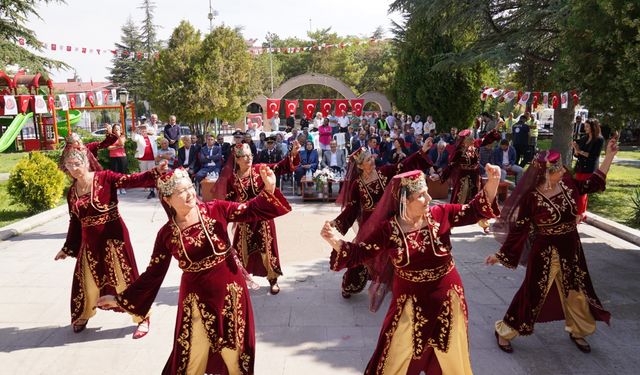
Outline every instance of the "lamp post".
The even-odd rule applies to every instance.
[[[118,91],[118,97],[122,108],[121,117],[121,122],[122,130],[126,135],[126,106],[128,102],[129,98],[129,94],[127,90],[124,88],[120,88]]]

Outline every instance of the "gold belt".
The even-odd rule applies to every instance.
[[[230,248],[222,255],[217,255],[213,254],[206,257],[199,261],[193,262],[187,266],[185,261],[180,261],[179,266],[183,272],[199,272],[208,269],[212,268],[217,265],[223,262],[227,257],[231,253]]]
[[[405,270],[397,268],[395,270],[397,276],[405,280],[413,282],[429,282],[437,280],[448,274],[455,266],[453,259],[447,263],[432,269],[414,270]]]
[[[93,216],[84,217],[80,219],[82,227],[86,227],[102,225],[108,222],[115,221],[120,217],[119,213],[117,209],[113,209],[105,213]]]
[[[562,224],[547,226],[542,226],[538,227],[539,233],[543,235],[555,235],[564,234],[572,232],[576,230],[576,223],[560,223]]]

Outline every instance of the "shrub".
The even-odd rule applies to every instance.
[[[125,151],[127,156],[128,168],[128,173],[134,173],[139,171],[139,161],[135,158],[135,154],[137,147],[136,143],[132,139],[127,139],[125,143]],[[110,163],[109,152],[107,149],[102,149],[98,151],[98,160],[103,169],[110,169],[111,161]],[[103,138],[92,137],[83,138],[83,143],[87,144],[91,142],[101,142]]]
[[[640,227],[640,188],[636,188],[633,192],[631,199],[633,204],[633,211],[630,220],[632,225],[636,227]]]
[[[65,178],[64,173],[59,170],[57,164],[46,156],[39,152],[34,152],[20,161],[11,172],[8,183],[8,191],[13,202],[21,204],[26,207],[29,212],[40,212],[55,207],[62,195],[65,185]]]

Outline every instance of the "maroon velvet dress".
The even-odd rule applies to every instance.
[[[282,274],[280,263],[275,223],[272,219],[268,220],[238,223],[233,238],[233,246],[238,252],[247,271],[256,276],[269,277],[269,273],[275,279]],[[245,202],[257,196],[265,187],[259,172],[261,164],[253,164],[249,176],[241,178],[236,173],[229,181],[227,192],[226,201]],[[300,162],[298,155],[294,157],[290,155],[276,164],[267,164],[274,172],[276,176],[292,173]],[[265,267],[264,255],[269,266]]]
[[[466,336],[467,311],[461,279],[455,267],[451,251],[450,231],[453,227],[473,224],[482,218],[491,218],[500,212],[495,202],[491,205],[486,201],[483,190],[468,205],[448,204],[431,206],[427,218],[427,225],[419,230],[405,233],[397,220],[393,218],[369,238],[358,244],[345,241],[339,252],[334,250],[331,255],[330,268],[335,271],[361,264],[378,255],[380,251],[385,251],[391,259],[394,269],[392,294],[393,298],[385,318],[375,351],[367,366],[365,374],[383,374],[389,363],[403,360],[399,358],[389,358],[391,343],[406,305],[412,308],[413,323],[410,330],[412,342],[401,342],[402,346],[411,346],[412,352],[407,374],[419,374],[422,370],[429,374],[442,374],[442,369],[433,352],[433,347],[445,352],[449,349],[451,328],[454,320],[452,303],[461,303],[465,323],[464,336]],[[459,360],[469,362],[468,350],[465,357]]]
[[[66,240],[62,250],[69,256],[77,258],[73,279],[71,299],[71,323],[79,319],[87,303],[95,305],[96,301],[86,301],[83,287],[84,277],[83,257],[86,257],[87,263],[101,295],[116,294],[117,278],[116,264],[122,271],[122,275],[127,286],[139,276],[127,228],[118,211],[117,189],[124,188],[151,187],[155,185],[155,181],[158,176],[156,170],[130,175],[125,175],[106,170],[95,172],[90,193],[78,197],[75,182],[69,189],[67,198],[69,207],[70,219]]]
[[[576,224],[577,207],[576,203],[582,194],[604,191],[606,176],[598,170],[587,181],[578,181],[568,175],[560,183],[562,192],[548,199],[539,190],[534,190],[524,198],[519,211],[515,229],[511,230],[506,240],[496,255],[499,260],[504,266],[516,269],[526,242],[531,240],[531,249],[529,253],[525,278],[503,319],[504,323],[522,335],[532,334],[535,322],[544,322],[565,319],[559,293],[568,294],[570,290],[582,292],[586,295],[590,311],[595,319],[609,323],[610,315],[603,307],[595,292],[589,274]],[[555,282],[545,296],[546,287],[548,283],[552,252],[557,252],[560,261],[563,291],[559,291]]]
[[[224,347],[233,350],[240,349],[239,367],[243,374],[254,374],[255,334],[253,316],[249,293],[238,259],[227,235],[228,222],[251,222],[269,220],[289,212],[291,207],[278,189],[274,194],[263,191],[245,204],[216,200],[199,204],[200,222],[180,230],[173,220],[164,225],[158,233],[150,263],[144,273],[124,291],[116,297],[119,306],[132,314],[146,316],[158,292],[168,269],[172,256],[176,258],[183,274],[181,279],[173,349],[162,374],[185,374],[189,361],[192,325],[192,308],[198,308],[211,345],[207,365],[207,373],[226,374],[227,370],[220,353]]]
[[[333,221],[336,229],[344,236],[357,220],[358,225],[362,226],[371,215],[376,205],[381,198],[389,181],[397,174],[413,170],[427,170],[432,164],[427,154],[420,150],[396,164],[385,165],[377,169],[378,178],[368,183],[359,177],[356,184],[352,184],[353,191],[351,195],[352,201],[347,203],[344,209]],[[353,267],[349,267],[343,276],[342,285],[342,291],[351,294],[359,293],[365,288],[368,278],[368,274],[365,265],[358,265]]]
[[[479,148],[495,141],[497,132],[489,132],[481,139],[475,139],[473,147],[467,148],[462,145],[455,150],[447,166],[442,173],[441,180],[445,181],[451,177],[453,188],[451,194],[450,203],[464,204],[469,202],[479,191],[481,187],[481,180],[479,158]]]

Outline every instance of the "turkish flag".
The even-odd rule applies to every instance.
[[[40,114],[47,113],[47,106],[45,101],[42,95],[35,95],[34,98],[34,111],[36,114]]]
[[[69,97],[70,108],[75,108],[76,106],[76,95],[74,94],[70,94]]]
[[[362,112],[364,104],[364,99],[352,99],[350,102],[352,110],[353,110],[353,114],[358,117],[362,116]]]
[[[19,95],[18,98],[18,109],[20,113],[26,113],[29,109],[31,99],[31,95]]]
[[[553,93],[552,96],[551,103],[552,101],[552,108],[556,110],[559,104],[559,99],[557,93]]]
[[[573,90],[572,89],[571,94],[573,101],[573,105],[575,106],[579,105],[579,97],[577,91]]]
[[[295,113],[297,112],[298,104],[299,106],[299,101],[297,100],[285,100],[285,104],[286,114],[287,118],[293,111],[295,117]]]
[[[267,99],[267,118],[270,119],[274,117],[275,115],[279,113],[281,100],[279,99]]]
[[[533,95],[533,99],[532,106],[531,110],[533,111],[537,108],[539,100],[540,92],[534,92]]]
[[[321,99],[320,102],[320,109],[322,113],[323,117],[327,117],[331,111],[332,105],[334,101],[333,99]]]
[[[347,111],[348,105],[348,100],[346,99],[339,99],[335,101],[336,105],[336,116],[345,116]]]
[[[10,95],[5,95],[4,98],[4,114],[7,115],[17,115],[18,113],[18,106],[15,97]]]
[[[313,116],[315,111],[317,100],[318,99],[304,99],[303,102],[303,111],[307,118],[307,119],[311,119]]]
[[[87,91],[86,98],[87,100],[92,107],[95,106],[95,100],[94,93],[90,91],[88,93]]]
[[[55,108],[55,100],[53,95],[49,95],[47,99],[48,102],[48,106],[51,112],[53,113]]]

